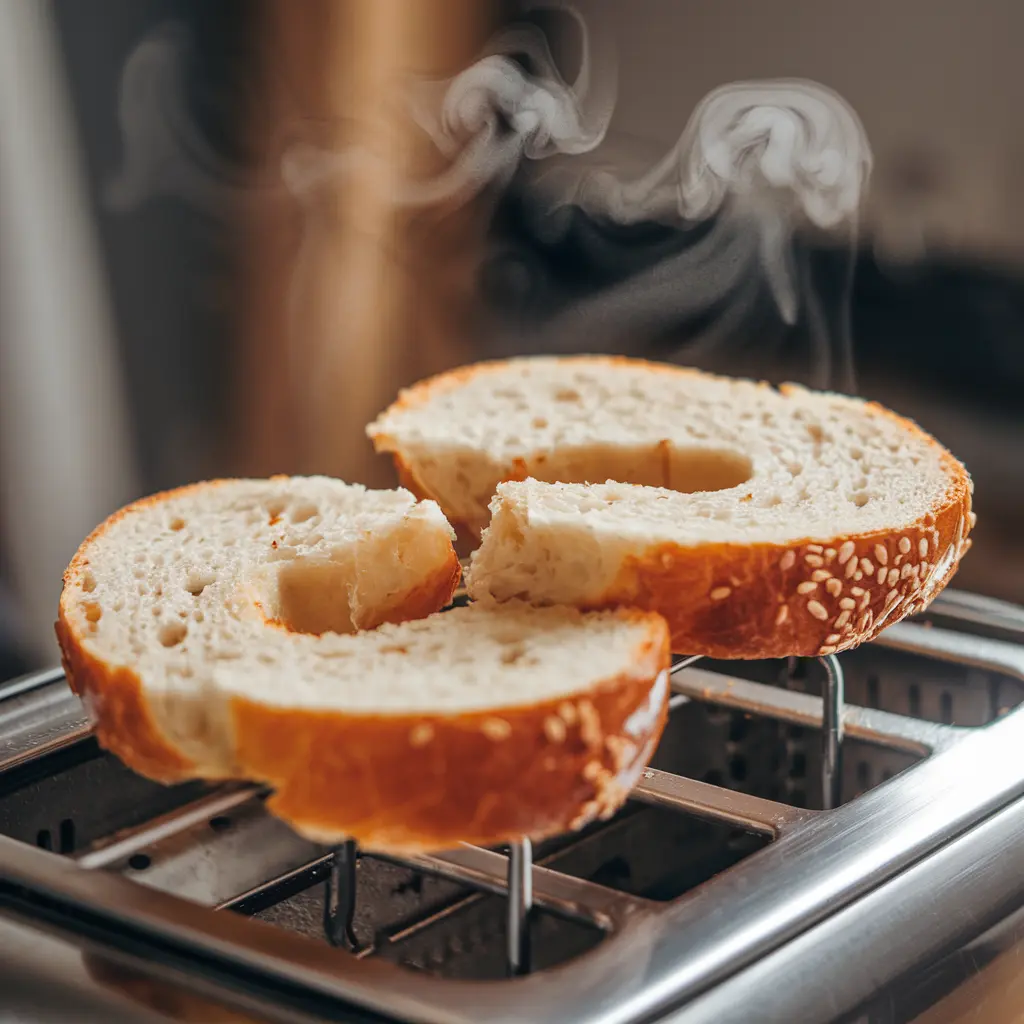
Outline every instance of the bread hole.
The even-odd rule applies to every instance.
[[[529,467],[530,475],[543,482],[580,484],[613,482],[666,488],[682,493],[695,493],[727,490],[745,483],[753,476],[753,464],[749,457],[739,452],[723,449],[676,447],[665,441],[653,446],[625,448],[596,445],[581,447],[564,447],[553,453],[542,463],[535,459]]]
[[[536,429],[542,429],[547,428],[548,424],[548,420],[543,417],[535,417],[532,421],[532,426]]]
[[[319,558],[297,557],[281,564],[276,575],[276,592],[264,605],[271,619],[292,632],[320,635],[324,633],[355,633],[348,593],[354,581],[354,566]]]
[[[92,593],[96,588],[96,581],[94,576],[91,572],[87,572],[83,574],[81,581],[81,589],[86,593]]]
[[[158,633],[158,639],[162,646],[169,648],[179,645],[186,637],[188,630],[184,622],[169,622],[162,625]]]
[[[500,659],[501,663],[507,665],[513,665],[520,661],[524,656],[526,652],[525,647],[522,643],[516,642],[501,652]]]
[[[581,401],[582,397],[581,393],[576,389],[564,387],[560,387],[555,392],[554,397],[557,402],[577,402]]]
[[[318,506],[312,503],[302,503],[292,509],[289,516],[290,520],[293,524],[297,524],[305,522],[319,514],[319,510]]]
[[[185,584],[185,589],[194,597],[199,597],[205,589],[208,586],[215,582],[216,577],[213,573],[207,570],[193,570],[188,574]]]
[[[872,497],[869,493],[862,491],[850,494],[850,500],[857,508],[861,508],[865,506],[870,502]]]
[[[93,624],[98,623],[102,617],[102,607],[96,602],[89,602],[84,605],[84,610],[87,621]]]
[[[180,517],[174,517],[169,524],[169,529],[174,532],[180,532],[186,525],[186,521]]]

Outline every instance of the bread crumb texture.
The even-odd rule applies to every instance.
[[[435,502],[418,502],[408,491],[372,491],[319,477],[201,483],[144,500],[113,516],[84,543],[66,573],[57,629],[69,681],[88,705],[101,743],[143,774],[168,782],[194,777],[255,779],[274,786],[273,809],[303,833],[328,842],[352,835],[368,848],[413,851],[555,833],[619,807],[661,732],[667,703],[668,631],[658,615],[630,610],[596,611],[485,602],[434,615],[449,602],[460,575],[450,527]]]

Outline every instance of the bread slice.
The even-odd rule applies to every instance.
[[[667,701],[668,633],[660,616],[638,612],[583,614],[573,609],[478,605],[430,615],[449,601],[460,574],[448,524],[434,502],[417,503],[407,491],[380,492],[321,478],[203,483],[141,501],[108,519],[82,546],[66,573],[57,626],[67,677],[90,710],[100,742],[138,772],[162,781],[233,777],[268,782],[277,790],[271,807],[300,831],[325,842],[352,835],[367,847],[392,852],[440,849],[461,841],[498,842],[523,834],[539,838],[618,807],[660,735]]]
[[[538,604],[567,603],[586,608],[629,605],[659,611],[669,621],[674,651],[726,658],[756,658],[833,653],[870,639],[885,626],[923,608],[947,584],[970,543],[972,483],[963,465],[922,429],[876,404],[788,385],[781,388],[629,359],[601,357],[537,357],[461,369],[412,387],[368,429],[378,449],[391,452],[413,491],[436,499],[449,517],[484,535],[466,582],[473,598],[524,599]]]

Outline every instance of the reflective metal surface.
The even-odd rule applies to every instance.
[[[900,888],[926,867],[948,892],[967,893],[954,852],[965,843],[997,844],[990,827],[1024,796],[1024,708],[981,728],[961,728],[841,702],[840,672],[825,681],[823,698],[694,666],[692,658],[673,669],[672,682],[679,714],[698,704],[819,730],[825,805],[837,802],[839,742],[861,742],[920,762],[834,809],[813,811],[649,767],[632,794],[635,802],[755,834],[769,844],[667,902],[654,902],[542,864],[532,868],[521,847],[510,858],[474,846],[425,857],[388,859],[479,893],[509,894],[506,940],[514,974],[528,966],[530,908],[605,933],[605,941],[556,967],[496,984],[414,974],[357,948],[355,956],[208,906],[231,906],[251,912],[290,887],[328,880],[325,929],[334,945],[357,946],[350,932],[355,860],[300,840],[265,813],[259,788],[232,784],[192,798],[157,818],[108,837],[68,860],[0,838],[0,909],[94,941],[201,966],[202,979],[294,1008],[282,992],[301,989],[326,1017],[344,1011],[441,1024],[486,1020],[546,1024],[634,1024],[700,1008],[717,993],[733,992],[734,1004],[711,1003],[723,1021],[751,999],[740,981],[828,927],[865,930],[862,907],[876,907],[872,927],[881,948],[911,934],[887,909],[905,905],[908,913],[927,913],[921,888]],[[926,657],[932,665],[964,664],[1023,679],[1022,649],[1011,643],[904,623],[884,634],[885,647]],[[0,708],[14,728],[0,737],[15,753],[8,763],[23,766],[82,737],[77,725],[61,735],[39,710],[51,707],[61,722],[75,700],[52,681],[23,689]],[[999,900],[1005,869],[1024,875],[1007,840],[999,863],[977,877],[977,915]],[[850,999],[871,980],[863,971],[850,981]],[[953,941],[956,921],[928,934]],[[821,972],[839,970],[823,952]],[[962,863],[988,861],[977,850]],[[167,892],[208,904],[197,907]]]

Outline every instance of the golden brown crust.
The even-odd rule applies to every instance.
[[[536,840],[577,828],[600,815],[608,816],[620,807],[661,733],[667,712],[668,635],[662,620],[648,616],[648,638],[636,654],[637,675],[609,678],[583,693],[530,706],[454,715],[357,716],[319,711],[275,708],[246,699],[234,699],[232,710],[239,766],[247,776],[269,782],[276,790],[271,809],[299,831],[325,843],[353,836],[365,849],[411,853],[451,848],[462,842],[491,845],[527,836]]]
[[[172,783],[197,776],[198,768],[166,740],[153,720],[140,677],[128,668],[108,666],[88,653],[67,619],[62,605],[56,627],[65,674],[70,686],[82,700],[92,720],[96,737],[101,746],[114,753],[127,765],[141,774],[161,782]]]
[[[227,481],[215,480],[157,493],[123,507],[94,529],[82,544],[64,573],[64,584],[55,627],[66,678],[73,691],[81,697],[92,720],[97,741],[135,771],[159,782],[172,783],[199,776],[220,777],[223,773],[189,760],[161,731],[149,703],[141,677],[129,667],[108,664],[88,652],[88,619],[85,626],[77,624],[71,611],[88,601],[78,584],[89,565],[89,555],[95,541],[127,515],[201,488],[221,485]],[[380,610],[380,617],[373,625],[425,617],[449,603],[460,579],[461,567],[453,547],[444,564],[410,590],[397,595],[390,605]]]
[[[951,483],[943,503],[905,529],[832,537],[811,537],[786,545],[658,545],[623,564],[617,578],[599,599],[580,603],[585,608],[632,606],[660,612],[670,624],[673,651],[722,658],[752,659],[833,653],[872,639],[886,626],[923,610],[948,583],[971,543],[967,536],[974,526],[970,479],[965,467],[914,422],[870,401],[866,408],[895,422],[901,429],[938,452]],[[416,407],[480,374],[502,373],[515,359],[473,365],[435,376],[406,389],[383,416]],[[567,362],[614,366],[642,366],[659,374],[720,379],[697,370],[618,356],[566,357]],[[427,493],[389,435],[370,429],[377,450],[390,452],[402,477],[416,494]],[[510,463],[504,480],[523,479],[522,466]],[[797,394],[803,389],[782,384],[780,393]],[[442,495],[429,495],[450,515]],[[857,568],[850,570],[850,558],[855,558]]]

